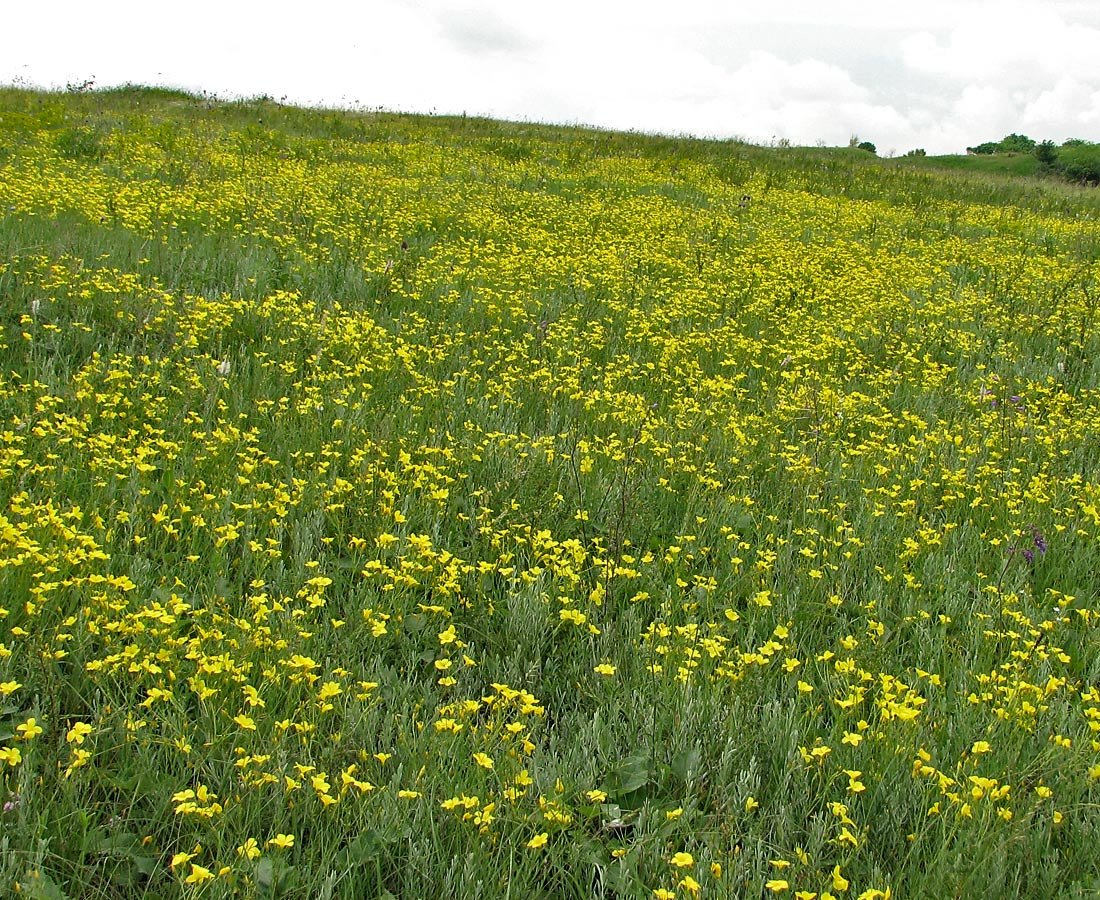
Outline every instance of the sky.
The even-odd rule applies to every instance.
[[[809,145],[847,145],[852,136],[875,143],[881,156],[922,148],[930,154],[959,153],[973,145],[1015,132],[1060,143],[1070,137],[1100,142],[1100,0],[877,0],[724,0],[631,0],[467,0],[296,0],[194,0],[186,4],[125,0],[40,0],[30,3],[7,0],[0,54],[0,82],[61,89],[90,80],[103,87],[125,83],[158,84],[230,97],[265,95],[297,104],[478,115],[516,120],[587,125],[626,130]]]

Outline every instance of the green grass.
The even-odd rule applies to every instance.
[[[904,164],[919,167],[932,167],[965,172],[1022,177],[1033,177],[1041,174],[1042,168],[1033,154],[1011,153],[988,155],[973,154],[963,155],[950,155],[919,157],[901,157]]]
[[[1032,177],[1021,159],[883,159],[848,149],[780,148],[482,119],[297,108],[133,87],[74,95],[0,89],[0,800],[0,885],[31,897],[766,897],[1091,897],[1097,890],[1100,556],[1100,360],[1097,193]]]

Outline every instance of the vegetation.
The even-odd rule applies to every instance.
[[[28,897],[848,897],[1090,897],[1100,892],[1100,660],[1100,331],[1096,191],[838,149],[772,148],[481,120],[320,111],[129,88],[62,95],[0,90],[0,819],[0,883]]]
[[[998,142],[987,142],[967,149],[967,157],[953,156],[930,158],[930,163],[939,166],[1018,175],[1054,175],[1063,180],[1079,185],[1100,184],[1100,146],[1080,139],[1068,139],[1059,147],[1050,139],[1038,143],[1024,135],[1010,134]],[[924,154],[911,151],[906,157]]]
[[[1080,141],[1067,142],[1060,150],[1053,154],[1053,158],[1048,163],[1054,170],[1068,180],[1079,183],[1096,185],[1100,183],[1100,144],[1093,144]]]
[[[1036,146],[1036,142],[1027,136],[1013,133],[1007,136],[998,142],[986,142],[973,147],[967,148],[967,152],[980,155],[990,155],[998,153],[1032,153]]]

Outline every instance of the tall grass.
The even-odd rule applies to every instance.
[[[0,669],[3,818],[0,881],[34,897],[245,896],[799,897],[1092,896],[1100,887],[1095,852],[1100,751],[1097,572],[1100,526],[1096,193],[1026,181],[918,170],[856,152],[783,149],[483,120],[312,110],[131,88],[73,95],[0,90],[0,474]]]

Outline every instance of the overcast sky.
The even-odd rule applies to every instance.
[[[853,134],[876,143],[881,155],[922,147],[930,153],[950,153],[1015,131],[1059,143],[1072,136],[1100,142],[1100,0],[878,0],[757,0],[753,3],[669,0],[657,6],[642,0],[472,0],[466,4],[449,0],[265,0],[193,0],[185,5],[145,0],[9,2],[5,2],[0,82],[59,87],[93,78],[99,87],[129,82],[176,86],[228,96],[265,94],[300,104],[357,105],[407,111],[480,114],[509,119],[588,124],[620,129],[810,144],[845,145]]]

